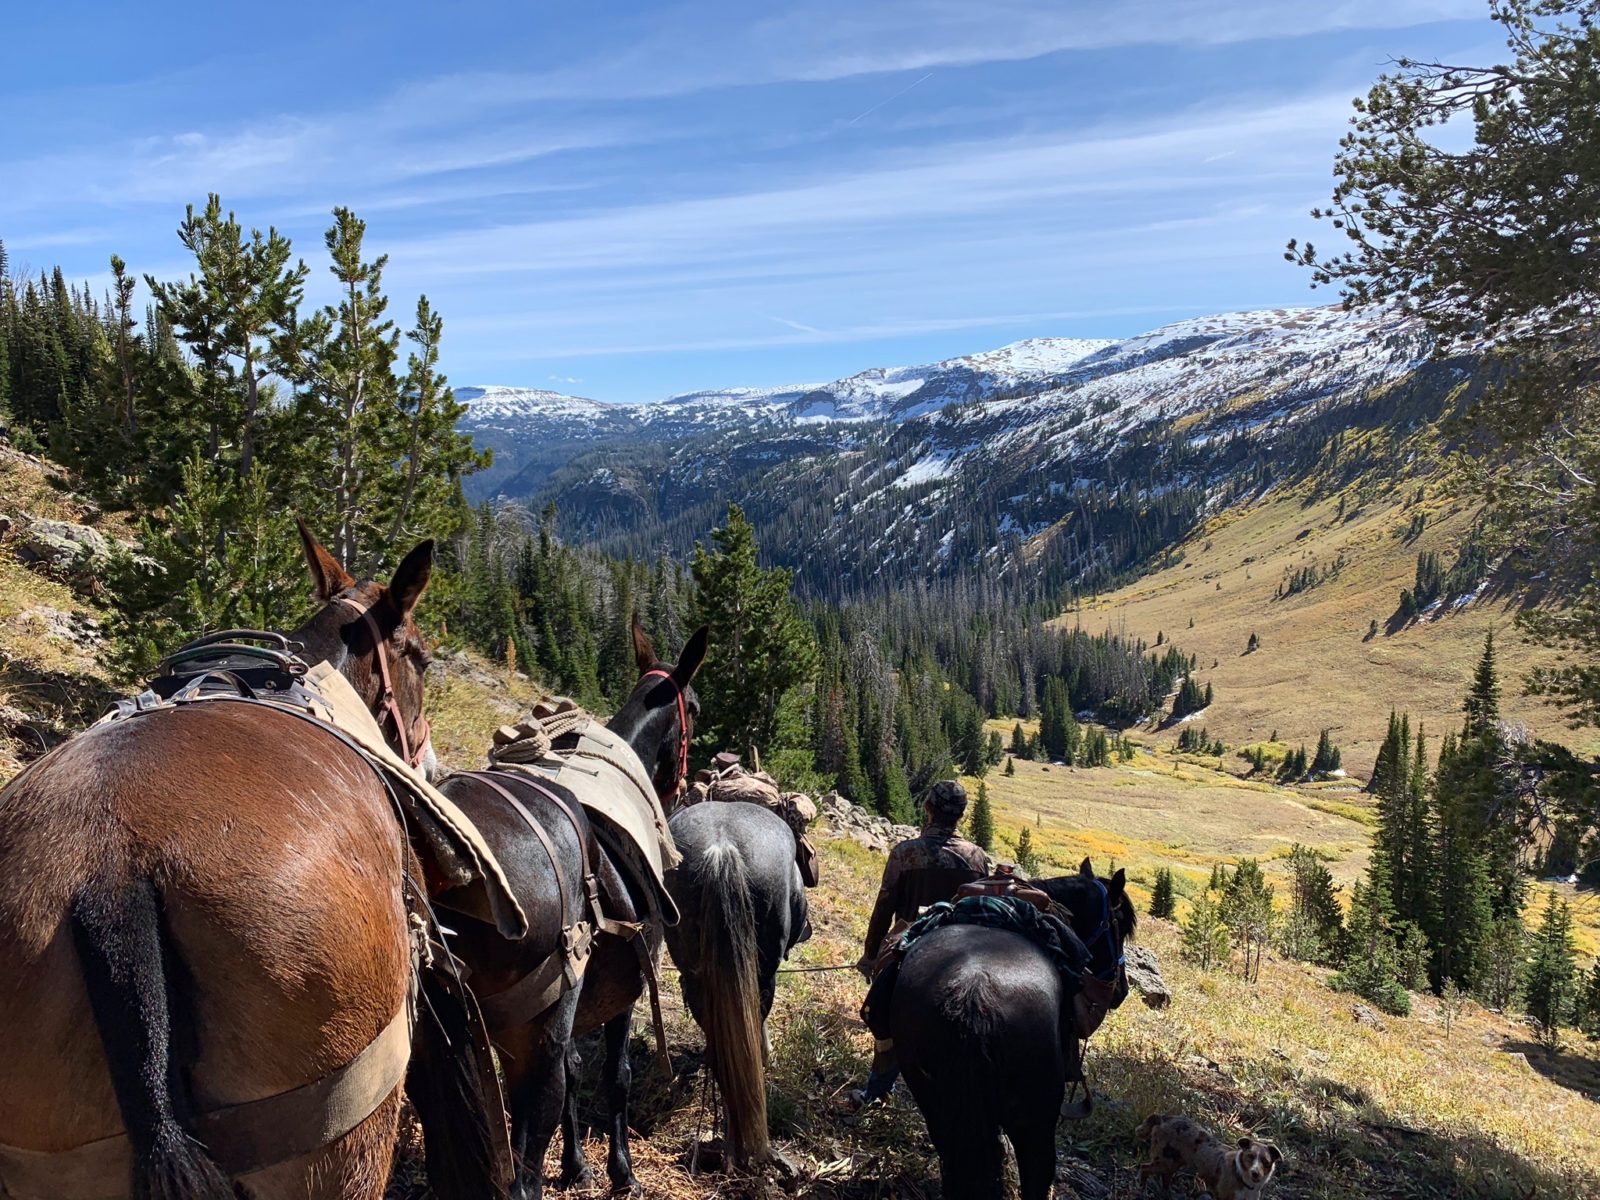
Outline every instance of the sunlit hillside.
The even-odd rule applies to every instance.
[[[1321,728],[1331,728],[1348,770],[1365,778],[1382,739],[1391,707],[1410,712],[1435,740],[1460,724],[1460,703],[1473,666],[1491,628],[1502,646],[1504,715],[1527,724],[1536,735],[1594,748],[1592,735],[1567,732],[1559,712],[1521,694],[1520,676],[1527,668],[1553,660],[1551,653],[1521,644],[1514,624],[1515,604],[1491,586],[1469,604],[1433,613],[1403,628],[1391,624],[1402,589],[1413,585],[1419,551],[1434,551],[1451,563],[1476,514],[1466,503],[1444,499],[1407,503],[1395,492],[1364,500],[1351,493],[1325,498],[1279,495],[1223,513],[1187,541],[1169,564],[1110,593],[1090,598],[1060,619],[1092,631],[1123,630],[1154,643],[1161,635],[1198,659],[1197,677],[1215,687],[1216,704],[1196,720],[1232,748],[1267,740],[1275,730],[1281,742],[1315,744]],[[1292,573],[1308,566],[1329,574],[1310,589],[1279,599],[1277,593]],[[1176,741],[1177,729],[1152,735],[1157,742]],[[1252,632],[1260,637],[1260,649],[1246,653]]]

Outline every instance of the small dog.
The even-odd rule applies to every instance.
[[[1170,1184],[1171,1176],[1182,1167],[1188,1166],[1217,1200],[1258,1200],[1266,1184],[1271,1180],[1282,1155],[1277,1146],[1247,1137],[1241,1138],[1235,1148],[1230,1148],[1194,1122],[1184,1117],[1152,1115],[1140,1126],[1137,1137],[1150,1143],[1151,1161],[1140,1166],[1141,1187],[1151,1176],[1161,1176],[1164,1186]]]

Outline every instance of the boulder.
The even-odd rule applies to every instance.
[[[1126,945],[1124,949],[1126,973],[1130,987],[1136,990],[1147,1007],[1158,1009],[1167,1007],[1171,1003],[1172,995],[1161,974],[1158,961],[1153,951],[1143,946]]]
[[[105,536],[93,528],[68,522],[35,517],[26,517],[17,535],[16,543],[19,557],[26,563],[38,563],[58,570],[71,571],[83,566],[93,568],[103,564],[109,555],[110,543]]]
[[[1352,1017],[1356,1023],[1381,1031],[1387,1027],[1375,1010],[1364,1004],[1355,1004],[1352,1008]]]

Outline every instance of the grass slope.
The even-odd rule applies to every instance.
[[[1413,585],[1418,551],[1435,549],[1448,566],[1475,515],[1467,505],[1444,500],[1405,504],[1393,498],[1350,503],[1341,519],[1337,500],[1274,495],[1249,507],[1228,510],[1191,539],[1172,563],[1112,592],[1086,600],[1059,620],[1096,632],[1116,629],[1154,643],[1159,632],[1198,659],[1197,678],[1215,685],[1218,702],[1196,721],[1234,748],[1265,740],[1276,729],[1282,741],[1314,748],[1321,728],[1330,727],[1343,748],[1345,767],[1365,779],[1385,733],[1390,709],[1408,711],[1427,727],[1435,751],[1443,733],[1460,725],[1460,703],[1489,629],[1500,642],[1505,716],[1526,722],[1536,734],[1600,750],[1595,737],[1566,732],[1556,711],[1520,694],[1520,672],[1553,656],[1520,643],[1512,624],[1515,608],[1504,599],[1486,598],[1445,616],[1386,632],[1402,588]],[[1333,565],[1343,554],[1345,566],[1310,590],[1278,600],[1275,592],[1292,570]],[[1415,540],[1408,537],[1413,516],[1427,513],[1426,527]],[[1261,650],[1244,653],[1252,631],[1261,637]],[[1176,741],[1176,729],[1155,734],[1157,742]],[[1380,633],[1367,637],[1373,619]]]
[[[1534,1047],[1525,1027],[1473,1007],[1447,1036],[1431,999],[1418,998],[1416,1016],[1372,1028],[1353,1020],[1351,999],[1327,989],[1322,971],[1269,958],[1254,987],[1231,974],[1199,974],[1179,957],[1176,927],[1147,920],[1139,938],[1158,954],[1176,999],[1168,1011],[1149,1010],[1135,997],[1111,1017],[1091,1044],[1089,1070],[1102,1102],[1088,1121],[1059,1128],[1064,1167],[1056,1195],[1139,1196],[1132,1131],[1149,1112],[1183,1112],[1232,1137],[1247,1132],[1277,1141],[1288,1157],[1274,1194],[1295,1198],[1504,1197],[1594,1195],[1600,1187],[1600,1109],[1583,1094],[1600,1089],[1600,1061],[1581,1043],[1553,1057]],[[831,1200],[938,1196],[936,1165],[919,1115],[904,1088],[853,1123],[834,1113],[831,1100],[864,1075],[871,1039],[854,1015],[864,987],[853,972],[782,975],[773,1016],[772,1129],[780,1147],[800,1167],[799,1194]],[[646,1195],[678,1198],[757,1195],[752,1186],[714,1173],[689,1175],[690,1146],[713,1128],[704,1100],[699,1036],[668,983],[669,1035],[679,1091],[674,1097],[653,1072],[643,1038],[635,1038],[637,1164]],[[790,966],[834,965],[854,961],[883,860],[851,841],[822,837],[823,885],[811,894],[815,937],[801,948]],[[601,1113],[590,1091],[597,1063],[586,1054],[584,1113],[598,1131]],[[595,1131],[584,1150],[603,1180],[603,1143]],[[602,1184],[578,1195],[587,1200],[605,1194]]]

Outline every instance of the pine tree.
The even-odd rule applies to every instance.
[[[1513,917],[1492,922],[1480,948],[1476,993],[1488,1007],[1503,1012],[1510,1011],[1517,999],[1522,982],[1529,946],[1527,932],[1520,918]]]
[[[1018,869],[1024,877],[1031,878],[1036,874],[1040,866],[1034,847],[1030,827],[1022,826],[1016,844],[1016,862]]]
[[[1183,952],[1204,971],[1227,960],[1230,943],[1230,932],[1222,917],[1213,891],[1209,888],[1191,903],[1190,910],[1181,925]]]
[[[1003,774],[1007,777],[1013,777],[1015,773],[1014,758],[1008,755],[1005,760],[1005,764]]]
[[[759,564],[754,530],[737,505],[728,505],[726,525],[712,532],[713,551],[697,545],[690,567],[695,586],[693,619],[710,627],[708,658],[696,684],[703,706],[697,729],[697,743],[712,752],[729,748],[744,754],[752,747],[770,749],[779,704],[790,689],[804,686],[814,680],[818,661],[814,633],[796,609],[790,595],[790,573],[783,568],[763,569]],[[909,785],[902,775],[896,787],[885,790],[886,807],[900,819],[912,813]]]
[[[1010,751],[1013,757],[1027,760],[1032,758],[1030,741],[1020,721],[1014,725],[1010,743]]]
[[[1343,938],[1343,916],[1332,875],[1318,854],[1310,848],[1297,844],[1292,848],[1287,860],[1290,873],[1289,907],[1280,929],[1280,945],[1286,955],[1294,959],[1332,966],[1340,960]]]
[[[1552,1049],[1558,1047],[1561,1027],[1571,1023],[1578,985],[1569,907],[1552,892],[1548,898],[1525,970],[1522,983],[1524,1002],[1542,1041]]]
[[[1347,953],[1345,966],[1328,981],[1337,990],[1353,992],[1371,1001],[1383,1010],[1396,1015],[1407,1015],[1410,1011],[1410,998],[1401,980],[1401,973],[1392,925],[1393,912],[1388,893],[1387,870],[1380,856],[1375,856],[1367,880],[1355,884],[1347,926]]]
[[[1172,873],[1169,868],[1161,867],[1156,870],[1149,911],[1150,916],[1168,920],[1173,918],[1175,910],[1174,885]]]
[[[1332,743],[1329,729],[1325,728],[1321,731],[1315,756],[1310,765],[1309,769],[1312,774],[1328,774],[1339,769],[1340,757],[1339,749]]]
[[[974,843],[986,851],[992,850],[995,829],[992,811],[986,784],[980,780],[969,818],[969,836]]]
[[[1499,701],[1500,689],[1496,669],[1493,630],[1486,635],[1483,652],[1476,667],[1472,686],[1463,706],[1466,716],[1466,737],[1481,737],[1495,730],[1499,720]]]
[[[1577,1007],[1578,1027],[1591,1041],[1600,1039],[1600,958],[1591,967],[1580,994]]]
[[[1221,902],[1221,917],[1232,933],[1235,944],[1242,951],[1244,979],[1253,982],[1258,979],[1264,949],[1271,940],[1275,918],[1273,903],[1274,887],[1267,883],[1255,858],[1245,858],[1239,863],[1224,887]]]

